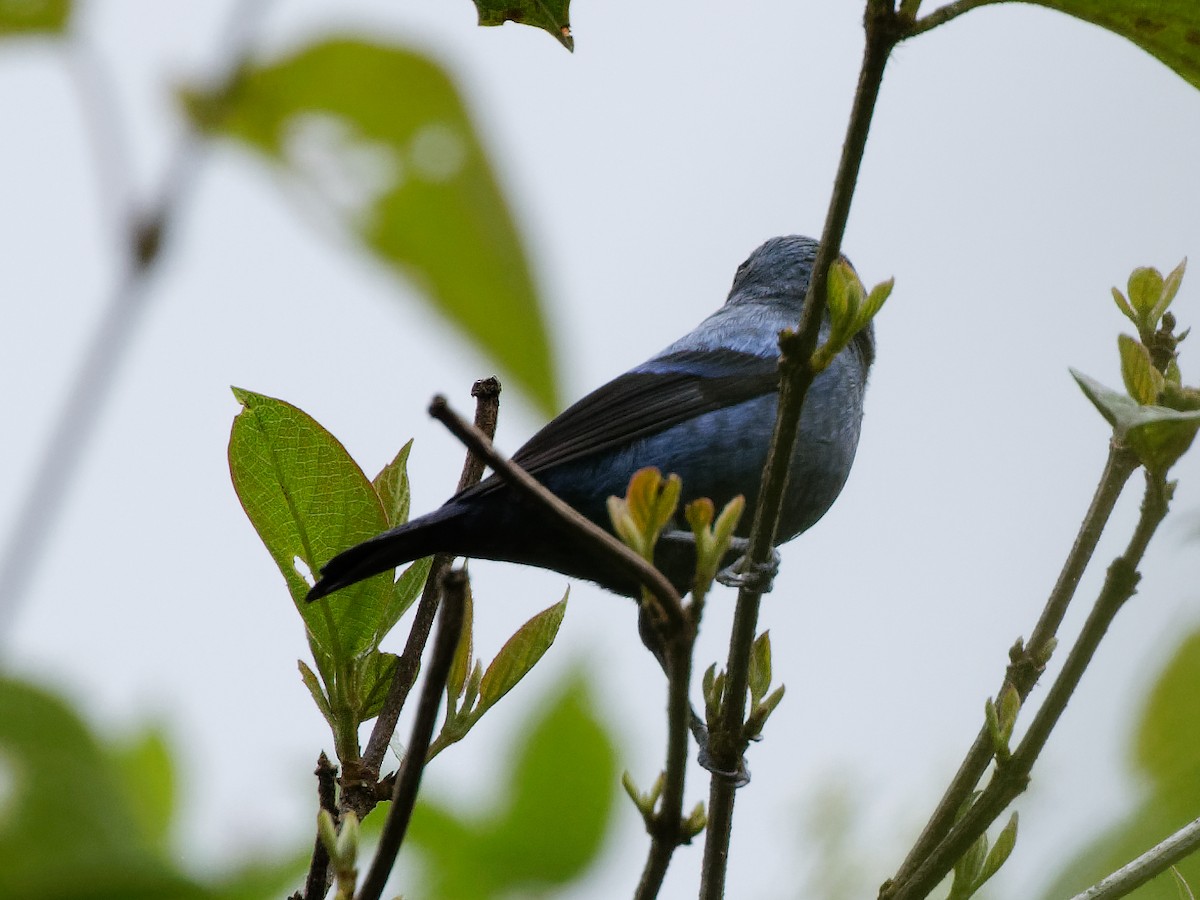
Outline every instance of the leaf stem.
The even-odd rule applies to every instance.
[[[1004,0],[958,0],[937,9],[933,12],[907,26],[903,34],[902,39],[914,37],[946,23],[976,8],[997,3]]]
[[[887,59],[900,36],[900,21],[888,0],[868,0],[864,18],[866,36],[862,65],[822,237],[798,329],[781,338],[781,386],[775,430],[762,479],[748,553],[751,562],[761,564],[769,558],[774,543],[786,481],[804,399],[815,375],[811,365],[826,301],[828,269],[839,253]],[[756,633],[761,594],[744,586],[739,592],[727,664],[727,682],[719,727],[712,732],[710,750],[715,767],[727,771],[738,771],[747,742],[743,734],[751,649]],[[736,785],[731,780],[714,775],[710,787],[709,816],[700,897],[713,899],[723,897]]]
[[[447,677],[452,664],[462,628],[467,588],[467,575],[462,569],[446,573],[442,580],[443,601],[432,655],[421,693],[407,751],[396,778],[392,801],[380,838],[379,846],[358,896],[358,900],[379,900],[405,835],[416,800],[430,742],[436,722]]]
[[[997,767],[990,782],[978,799],[903,883],[893,883],[880,894],[892,900],[916,900],[927,896],[979,836],[1027,786],[1030,772],[1114,618],[1134,592],[1140,576],[1137,571],[1151,538],[1167,514],[1173,486],[1163,474],[1146,471],[1146,484],[1139,520],[1125,552],[1110,565],[1099,595],[1069,655],[1020,744],[1007,762]]]

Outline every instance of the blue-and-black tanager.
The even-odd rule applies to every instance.
[[[738,534],[747,535],[778,407],[778,332],[798,323],[818,244],[808,237],[788,236],[767,240],[738,269],[725,305],[690,332],[655,356],[581,399],[535,434],[512,458],[553,492],[592,521],[611,531],[606,502],[610,495],[624,496],[631,475],[650,465],[682,478],[681,505],[696,497],[710,497],[718,510],[739,493],[748,501]],[[409,561],[437,553],[522,563],[592,581],[617,593],[638,597],[640,586],[608,568],[496,475],[452,497],[440,508],[346,550],[327,563],[307,599],[312,600]],[[865,387],[874,352],[872,328],[868,324],[813,382],[806,398],[791,463],[777,540],[782,544],[809,528],[829,509],[847,479],[859,439]],[[694,548],[685,525],[660,539],[655,563],[682,594],[693,578]]]

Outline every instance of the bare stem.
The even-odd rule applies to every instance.
[[[692,838],[684,830],[682,816],[689,743],[688,723],[691,712],[689,693],[694,647],[698,623],[694,615],[689,615],[685,627],[674,634],[665,647],[668,684],[668,740],[663,789],[660,805],[656,813],[646,819],[651,838],[651,845],[634,900],[650,900],[658,895],[675,849]]]
[[[1015,687],[1022,700],[1027,697],[1042,673],[1058,629],[1124,486],[1138,465],[1137,457],[1129,450],[1112,441],[1105,466],[1089,507],[1058,578],[1026,645],[1018,642],[997,696],[1001,696],[1009,684]],[[904,883],[953,826],[955,817],[983,776],[993,756],[994,746],[986,725],[979,732],[934,812],[906,858],[891,880],[883,886],[880,897],[889,897],[890,885]]]
[[[1162,474],[1146,472],[1146,485],[1139,520],[1125,552],[1110,565],[1099,595],[1069,655],[1020,744],[1008,760],[998,765],[990,782],[978,799],[932,850],[905,882],[886,885],[881,895],[893,900],[918,900],[928,895],[974,842],[1028,784],[1029,774],[1115,616],[1135,591],[1140,576],[1137,571],[1150,540],[1167,513],[1172,487]]]
[[[976,8],[997,3],[1004,0],[957,0],[908,25],[901,39],[906,39],[921,34],[946,23]]]
[[[407,751],[396,778],[392,802],[380,838],[379,846],[358,896],[358,900],[379,900],[398,854],[414,808],[426,760],[426,756],[435,726],[447,678],[461,634],[468,583],[464,570],[447,572],[443,579],[443,600],[433,653],[422,689]]]
[[[1127,895],[1200,848],[1200,818],[1194,820],[1148,851],[1091,887],[1075,896],[1070,900],[1116,900]]]
[[[353,777],[346,780],[342,803],[343,809],[354,811],[361,821],[379,800],[377,783],[385,754],[410,691],[416,680],[421,660],[439,606],[441,581],[453,558],[445,554],[437,554],[432,562],[405,646],[361,760],[353,765]],[[501,386],[498,379],[491,377],[476,381],[470,393],[476,398],[475,425],[490,438],[496,432]],[[461,491],[481,480],[485,460],[468,451],[456,490]]]
[[[329,868],[330,858],[324,842],[318,836],[315,841],[312,859],[302,895],[293,895],[294,900],[323,900],[332,882],[332,873]],[[333,818],[335,824],[339,822],[336,798],[336,782],[337,770],[323,751],[319,755],[317,766],[314,772],[317,778],[319,808],[327,811]]]
[[[900,36],[898,19],[888,0],[868,0],[864,21],[866,36],[863,59],[842,153],[820,245],[797,331],[781,339],[781,386],[775,430],[760,489],[748,554],[752,562],[762,564],[769,558],[774,542],[803,401],[815,375],[810,365],[824,312],[828,269],[839,253],[887,58]],[[761,594],[744,587],[739,592],[726,671],[727,679],[719,726],[711,734],[710,751],[716,768],[737,771],[745,748],[744,724],[751,649],[755,637]],[[715,774],[710,787],[709,820],[702,874],[701,898],[723,897],[736,784]]]

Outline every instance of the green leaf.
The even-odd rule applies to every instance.
[[[335,554],[386,529],[387,522],[380,501],[370,483],[339,442],[306,413],[282,401],[236,388],[233,393],[245,408],[234,420],[229,447],[229,459],[235,490],[251,522],[282,573],[306,627],[315,658],[328,688],[331,670],[372,652],[392,589],[391,574],[383,573],[309,605],[304,599],[309,586],[297,566],[297,560],[314,573]]]
[[[469,581],[464,592],[463,616],[460,637],[447,678],[446,685],[448,714],[453,710],[455,702],[464,692],[472,668],[473,650],[473,599]]]
[[[175,809],[175,771],[165,736],[161,728],[149,728],[129,742],[113,747],[113,758],[119,773],[124,781],[126,795],[145,841],[161,853],[170,849],[171,824]]]
[[[298,666],[303,682],[308,689],[315,703],[322,715],[331,726],[335,724],[333,715],[328,698],[317,676],[303,660],[297,660]]]
[[[953,870],[953,880],[947,900],[966,900],[971,897],[973,893],[988,853],[988,840],[986,834],[981,834],[962,857],[955,864]]]
[[[753,706],[757,706],[766,695],[770,687],[771,677],[771,649],[769,635],[769,630],[762,632],[753,644],[750,661],[749,676],[749,688]]]
[[[392,585],[381,610],[371,643],[376,648],[422,592],[432,564],[432,557],[413,562]]]
[[[575,47],[569,24],[569,0],[474,0],[481,26],[497,26],[509,21],[528,25],[545,30],[571,52]]]
[[[1071,370],[1073,376],[1085,394],[1113,427],[1116,437],[1136,452],[1143,465],[1154,471],[1165,471],[1189,448],[1200,425],[1200,411],[1180,411],[1158,406],[1142,406],[1130,397],[1107,388],[1081,373]]]
[[[393,460],[384,467],[371,483],[379,496],[390,528],[407,522],[410,508],[410,487],[407,472],[407,463],[413,442],[411,438],[401,449]]]
[[[1200,88],[1200,5],[1192,0],[1049,0],[1026,0],[1032,3],[1061,11],[1097,25],[1128,39],[1168,66],[1195,87]]]
[[[618,777],[613,741],[595,715],[593,696],[579,675],[567,679],[556,695],[536,704],[537,717],[515,729],[521,740],[512,755],[507,774],[494,776],[492,783],[507,785],[507,792],[490,812],[459,816],[426,800],[419,803],[409,831],[408,843],[420,848],[427,864],[424,868],[432,882],[405,895],[462,900],[474,898],[556,896],[561,892],[551,889],[577,879],[599,855],[611,821]]]
[[[359,693],[360,709],[359,718],[360,722],[369,720],[379,715],[395,674],[400,658],[395,654],[378,651],[374,651],[360,663],[360,689]]]
[[[524,677],[549,648],[556,636],[566,610],[567,594],[563,600],[532,617],[507,641],[485,671],[481,681],[479,709],[481,713],[496,703]]]
[[[0,0],[0,37],[8,35],[59,34],[65,31],[71,12],[71,3],[67,0]]]
[[[1152,267],[1137,267],[1131,274],[1127,284],[1129,300],[1139,317],[1151,327],[1154,323],[1149,321],[1150,312],[1156,306],[1163,294],[1164,280],[1160,272]]]
[[[974,886],[976,892],[981,887],[1000,869],[1010,856],[1015,846],[1018,828],[1018,814],[1014,811],[1010,818],[998,836],[981,869],[977,876]]]
[[[231,88],[215,92],[189,91],[181,99],[198,128],[237,139],[260,153],[285,174],[285,182],[310,210],[349,234],[394,271],[420,288],[424,298],[483,350],[547,413],[557,412],[557,393],[547,329],[522,241],[487,158],[486,152],[457,90],[443,69],[427,57],[404,47],[338,37],[310,45],[282,59],[246,69]]]
[[[130,778],[72,710],[53,695],[20,681],[0,676],[0,783],[5,787],[0,819],[0,897],[69,900],[150,900],[157,897],[186,900],[210,897],[208,892],[179,874],[148,838],[146,812],[129,793],[137,778]],[[137,787],[162,780],[161,759],[158,772]],[[151,805],[161,812],[163,797],[150,800]],[[157,758],[157,749],[147,754]]]
[[[1182,279],[1186,271],[1187,260],[1186,256],[1165,278],[1161,296],[1158,302],[1152,310],[1150,316],[1152,322],[1156,325],[1163,315],[1169,308],[1175,297],[1181,285]]]
[[[1164,376],[1155,369],[1150,357],[1148,349],[1139,341],[1122,333],[1118,339],[1122,376],[1129,395],[1140,404],[1147,406],[1155,404],[1164,385]]]
[[[1138,315],[1129,304],[1123,293],[1117,287],[1112,287],[1111,290],[1114,300],[1120,312],[1136,325],[1138,322]]]

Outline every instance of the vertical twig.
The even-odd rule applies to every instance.
[[[434,642],[433,652],[422,689],[407,751],[396,778],[391,807],[380,838],[379,846],[358,896],[359,900],[379,900],[401,845],[412,814],[447,678],[461,634],[468,581],[464,570],[447,572],[442,580],[443,598],[438,629]]]
[[[798,331],[781,340],[781,388],[775,430],[760,489],[748,554],[752,562],[762,564],[769,558],[774,541],[803,402],[814,375],[810,365],[825,308],[828,268],[839,252],[887,59],[900,36],[900,22],[889,0],[868,0],[864,19],[865,43],[862,65],[831,200]],[[718,728],[713,730],[711,749],[715,766],[726,771],[737,771],[747,743],[743,734],[751,648],[755,637],[761,594],[744,587],[739,592],[727,666],[727,679]],[[736,784],[714,774],[710,788],[709,819],[702,874],[701,897],[713,899],[723,897]]]
[[[294,900],[321,900],[327,893],[332,880],[332,874],[329,868],[330,859],[328,851],[320,837],[316,837],[312,858],[302,895],[293,895]],[[314,772],[317,778],[319,808],[328,812],[337,826],[339,820],[336,798],[336,783],[337,769],[331,762],[323,751],[319,755],[317,766]]]

